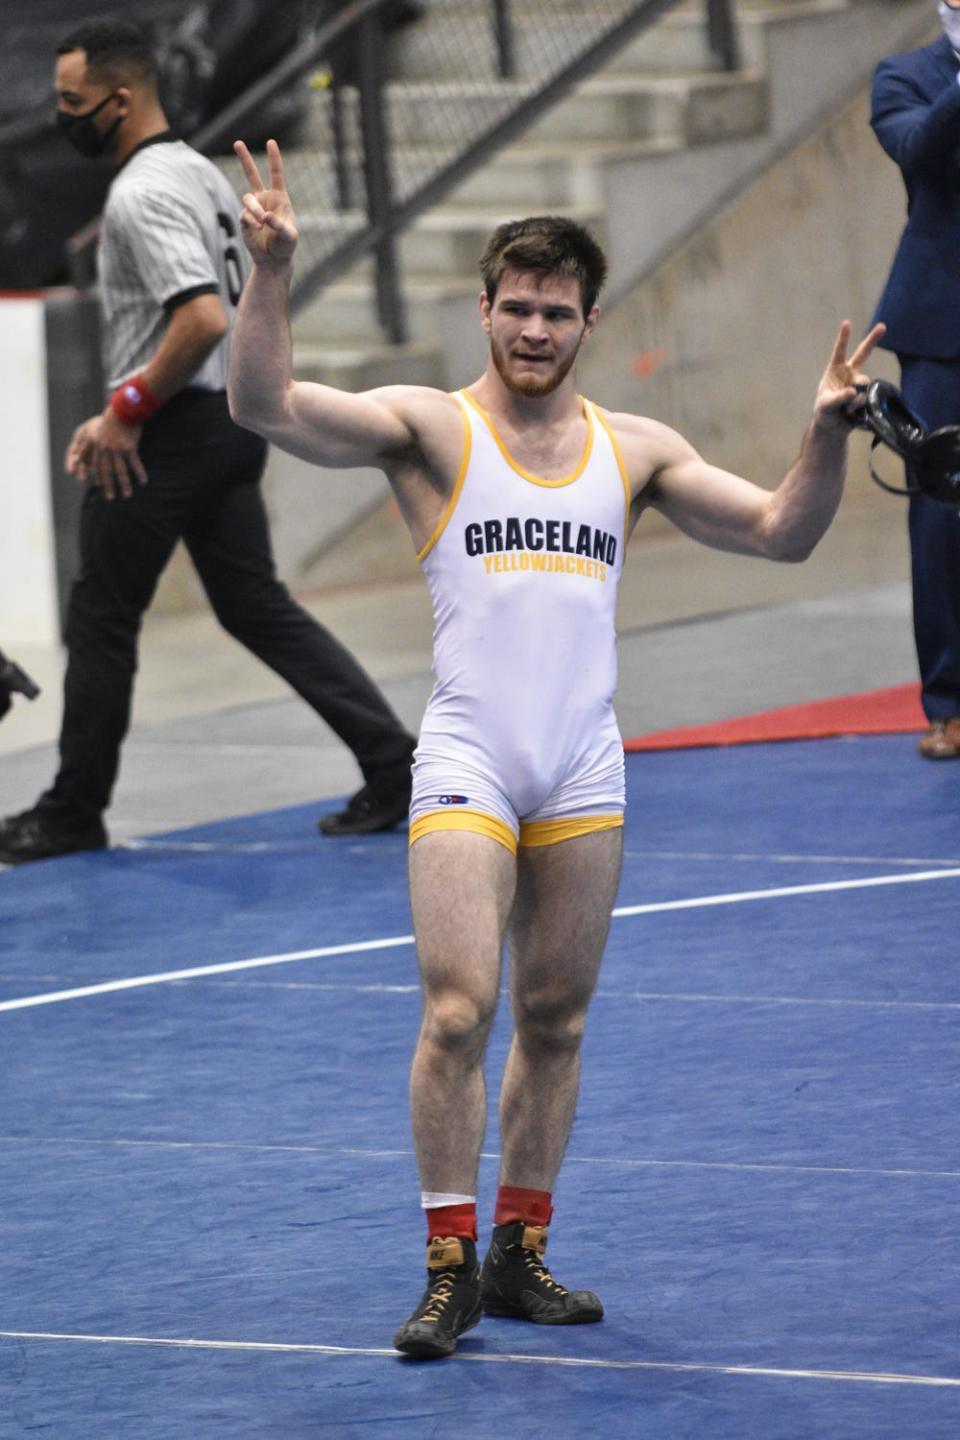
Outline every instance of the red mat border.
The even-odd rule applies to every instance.
[[[859,735],[876,735],[925,731],[928,725],[921,706],[919,683],[905,685],[835,697],[806,704],[783,707],[702,725],[693,725],[660,731],[626,740],[623,747],[629,752],[668,749],[692,748]]]

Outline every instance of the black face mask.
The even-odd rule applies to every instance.
[[[102,155],[123,117],[119,116],[109,128],[101,134],[92,120],[117,92],[111,92],[94,108],[83,114],[72,114],[62,110],[56,111],[56,121],[59,128],[73,147],[85,158],[96,159]]]

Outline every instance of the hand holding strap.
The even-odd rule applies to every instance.
[[[960,507],[960,426],[946,426],[930,433],[920,417],[910,410],[897,387],[887,380],[875,380],[857,389],[864,395],[864,403],[857,416],[856,424],[874,435],[871,451],[870,473],[875,483],[890,493],[905,495],[923,494],[953,507]],[[873,463],[873,453],[882,442],[909,466],[909,478],[906,487],[894,487],[878,475]]]

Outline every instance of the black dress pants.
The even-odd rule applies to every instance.
[[[912,495],[909,506],[909,530],[911,547],[914,631],[921,682],[921,700],[928,721],[947,720],[960,714],[960,512],[922,494]],[[931,430],[960,423],[960,361],[899,355],[903,398]]]
[[[366,781],[376,790],[399,788],[409,767],[414,743],[377,687],[344,646],[294,602],[275,574],[266,515],[259,483],[267,451],[263,440],[231,422],[224,394],[188,389],[175,396],[144,428],[139,451],[149,480],[128,499],[107,500],[92,486],[85,497],[80,520],[81,571],[70,596],[65,637],[68,655],[58,777],[37,804],[43,811],[80,823],[107,809],[119,766],[120,749],[129,724],[141,620],[177,541],[182,537],[221,625],[285,680],[315,710],[354,753]]]

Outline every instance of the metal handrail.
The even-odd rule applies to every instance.
[[[724,69],[728,71],[738,70],[740,63],[739,45],[732,7],[728,0],[706,0],[708,36],[711,49],[718,56]]]

